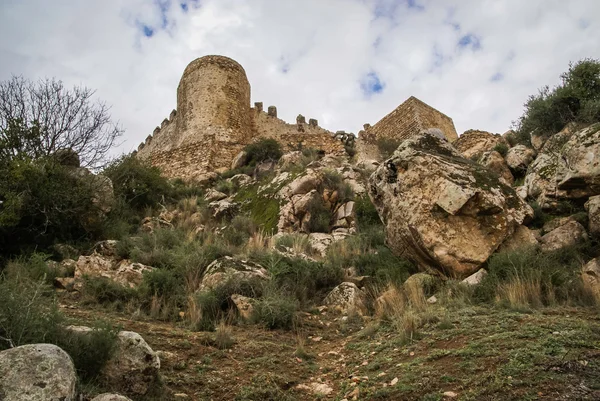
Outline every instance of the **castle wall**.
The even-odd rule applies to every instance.
[[[270,138],[275,139],[282,147],[285,152],[296,150],[300,148],[313,148],[318,150],[322,150],[326,153],[341,155],[345,154],[343,143],[338,139],[334,138],[334,133],[320,127],[316,124],[309,124],[303,123],[289,124],[278,118],[262,111],[253,108],[254,124],[257,139]]]
[[[428,105],[413,97],[412,107],[416,110],[417,117],[419,121],[420,128],[423,130],[431,128],[439,128],[450,142],[454,142],[458,137],[455,127],[451,118],[440,112]]]

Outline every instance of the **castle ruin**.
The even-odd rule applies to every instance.
[[[167,177],[193,180],[208,172],[228,170],[235,157],[245,146],[260,139],[271,138],[276,140],[286,152],[306,148],[314,148],[327,154],[342,155],[346,153],[345,145],[354,145],[355,135],[339,131],[334,133],[319,126],[317,120],[298,115],[295,124],[290,124],[278,118],[276,106],[269,106],[265,113],[262,102],[255,103],[251,108],[251,88],[243,66],[228,57],[212,55],[196,59],[187,66],[180,81],[177,92],[177,107],[138,148],[137,157],[148,160],[152,165],[160,167]],[[457,136],[452,120],[448,117],[415,98],[411,97],[399,107],[376,124],[359,133],[359,142],[364,142],[358,149],[373,147],[376,140],[382,137],[403,139],[420,130],[433,127],[441,129],[450,141],[456,140]]]

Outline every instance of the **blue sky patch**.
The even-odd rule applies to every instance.
[[[458,42],[458,46],[462,48],[470,48],[475,51],[481,49],[481,43],[479,37],[471,33],[470,33],[461,37]]]
[[[370,72],[364,76],[361,82],[360,86],[364,96],[369,97],[374,94],[382,93],[385,88],[385,83],[382,82],[378,75],[374,72]]]
[[[490,79],[490,81],[494,82],[498,82],[503,80],[504,79],[504,75],[502,73],[498,72],[497,73],[493,75]]]

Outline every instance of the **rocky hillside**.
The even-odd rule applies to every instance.
[[[597,312],[600,301],[600,157],[600,125],[570,126],[546,140],[535,140],[532,148],[515,142],[511,131],[503,136],[470,130],[452,144],[431,129],[401,143],[389,160],[354,163],[351,158],[325,156],[310,148],[282,154],[270,143],[240,153],[229,171],[206,175],[201,182],[168,193],[144,167],[108,170],[114,188],[92,196],[104,205],[104,215],[119,207],[115,198],[122,192],[131,205],[146,196],[149,203],[139,203],[139,218],[126,217],[131,229],[113,230],[113,237],[89,246],[56,245],[54,254],[15,259],[8,264],[0,290],[0,360],[0,400],[126,400],[179,399],[208,400],[517,399],[598,399],[600,395],[600,323]]]

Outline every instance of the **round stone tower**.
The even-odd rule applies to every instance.
[[[251,139],[252,121],[250,111],[250,85],[243,67],[232,59],[222,56],[211,55],[199,58],[193,61],[187,66],[179,83],[177,94],[177,128],[180,144],[195,142],[204,139],[208,135],[218,142],[241,143],[248,143]]]

